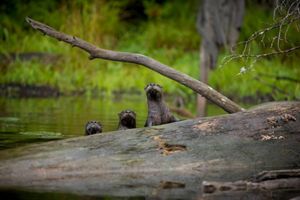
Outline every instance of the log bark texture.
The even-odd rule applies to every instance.
[[[142,128],[111,132],[45,143],[0,151],[0,188],[17,187],[28,189],[67,192],[85,195],[136,196],[184,199],[207,198],[202,194],[201,187],[203,181],[219,181],[230,182],[249,179],[260,172],[266,170],[291,169],[300,168],[300,102],[283,102],[279,103],[270,103],[245,111],[233,114],[207,118],[200,118],[147,128]],[[272,177],[272,173],[261,177]],[[207,199],[215,199],[211,195]],[[255,197],[259,194],[254,192]]]
[[[139,54],[123,52],[113,51],[99,48],[79,38],[58,31],[49,26],[29,18],[26,18],[26,21],[35,29],[51,37],[55,38],[60,41],[63,41],[81,49],[89,53],[91,59],[99,58],[108,60],[126,62],[138,64],[144,66],[184,85],[190,88],[199,94],[203,96],[213,103],[224,109],[226,111],[230,113],[238,112],[244,110],[240,106],[215,90],[209,86],[185,74],[181,73],[176,70],[153,59],[149,57]]]

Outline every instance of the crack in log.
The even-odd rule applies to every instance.
[[[162,150],[161,154],[165,155],[169,155],[176,152],[186,151],[187,149],[185,145],[177,144],[169,144],[159,136],[154,136],[153,139],[157,142],[158,142],[159,151],[160,150]]]
[[[166,189],[174,189],[181,188],[185,188],[185,184],[180,182],[168,181],[160,181],[160,185],[159,188]]]

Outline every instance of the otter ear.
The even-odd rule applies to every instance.
[[[145,91],[147,88],[148,86],[149,88],[150,84],[147,84],[144,88]]]
[[[161,85],[157,84],[158,87],[163,88]]]

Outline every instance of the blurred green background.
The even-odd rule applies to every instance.
[[[44,61],[40,59],[20,59],[16,58],[14,62],[5,62],[2,55],[0,84],[46,85],[58,89],[63,95],[83,94],[89,96],[101,94],[110,95],[116,93],[143,93],[144,86],[152,81],[163,85],[165,92],[181,96],[189,102],[195,102],[195,96],[193,91],[148,69],[132,64],[115,62],[96,59],[89,61],[87,53],[51,38],[42,36],[40,32],[33,30],[25,21],[26,15],[47,24],[59,30],[81,38],[100,47],[113,50],[133,52],[144,54],[195,78],[199,78],[199,48],[201,39],[196,29],[196,20],[199,4],[198,0],[183,1],[179,0],[168,1],[160,0],[143,0],[139,1],[127,0],[120,1],[98,0],[46,0],[42,1],[26,0],[3,0],[0,7],[0,54],[9,55],[27,52],[41,52],[56,56],[48,61]],[[239,75],[240,69],[246,64],[239,60],[235,60],[209,73],[209,82],[211,86],[239,103],[248,103],[255,104],[263,101],[278,100],[291,100],[300,99],[300,87],[299,50],[291,54],[274,56],[259,60],[247,73]],[[252,33],[273,23],[273,8],[263,1],[246,1],[246,13],[240,37],[240,41],[246,40]],[[288,36],[289,42],[286,47],[299,43],[299,32],[291,29]],[[252,47],[253,52],[264,52],[264,46],[257,40]],[[217,66],[221,66],[223,57],[230,54],[222,49]],[[289,77],[297,80],[276,79],[277,76]]]
[[[196,29],[196,21],[199,4],[199,0],[72,0],[1,0],[0,5],[0,97],[0,116],[0,150],[18,147],[27,144],[73,137],[83,136],[86,122],[94,119],[102,123],[104,132],[116,130],[118,125],[118,113],[125,109],[133,109],[137,114],[137,127],[143,127],[147,116],[147,106],[143,88],[152,81],[163,86],[168,104],[174,106],[178,97],[183,98],[187,109],[195,115],[196,94],[190,89],[144,67],[132,64],[95,59],[90,61],[87,53],[79,49],[45,36],[30,27],[24,19],[28,16],[51,26],[58,30],[83,39],[100,47],[113,50],[140,53],[155,59],[195,78],[199,78],[199,53],[201,38]],[[234,60],[224,65],[223,59],[231,53],[222,48],[219,56],[217,68],[209,73],[209,85],[245,107],[263,102],[277,100],[300,100],[300,51],[263,58],[253,64],[253,60]],[[239,41],[245,41],[255,32],[274,23],[273,8],[269,3],[273,0],[246,0],[246,11]],[[33,193],[21,191],[8,191],[2,190],[0,195],[12,199],[95,199],[97,198],[71,195],[60,193]],[[276,31],[267,34],[262,43],[262,38],[253,42],[251,46],[252,53],[270,53],[269,47]],[[287,49],[300,44],[299,30],[292,25],[286,33],[287,42],[283,43],[282,48]],[[208,116],[223,114],[223,110],[209,104]],[[13,98],[23,96],[23,89],[32,91],[24,92],[24,96],[56,96],[48,98]],[[240,73],[243,68],[248,69],[245,73]],[[244,46],[238,46],[237,50],[241,50]],[[100,199],[113,199],[108,196]]]

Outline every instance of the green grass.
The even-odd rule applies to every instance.
[[[233,97],[237,95],[241,97],[257,96],[267,94],[271,94],[276,100],[293,99],[299,99],[300,95],[299,84],[295,83],[285,80],[277,80],[275,76],[287,76],[298,80],[300,76],[300,72],[297,66],[297,63],[295,62],[289,64],[283,65],[280,59],[273,59],[271,60],[262,60],[257,62],[254,67],[249,69],[246,73],[240,73],[240,69],[244,66],[242,62],[233,62],[228,66],[226,66],[219,68],[214,72],[210,74],[210,82],[214,88],[221,90],[223,93],[228,94]]]
[[[120,21],[118,17],[122,3],[115,1],[84,1],[78,0],[62,3],[47,1],[43,4],[36,4],[30,1],[27,5],[18,4],[14,13],[0,13],[0,35],[1,39],[0,52],[4,54],[12,52],[46,52],[61,55],[61,59],[53,64],[46,65],[38,61],[23,62],[19,61],[12,63],[6,67],[1,67],[0,83],[8,83],[13,82],[42,85],[47,85],[58,88],[66,94],[76,90],[82,90],[89,94],[95,90],[104,91],[110,94],[114,91],[128,91],[137,90],[142,92],[145,85],[152,81],[161,84],[166,92],[178,94],[190,99],[193,92],[189,89],[146,68],[131,64],[100,60],[89,61],[87,53],[51,38],[47,37],[29,27],[24,19],[27,15],[52,26],[61,31],[74,35],[101,47],[114,50],[142,53],[195,78],[199,78],[199,54],[200,38],[195,27],[197,4],[197,0],[184,3],[178,0],[171,3],[157,4],[152,1],[145,1],[146,12],[148,16],[148,20],[140,22],[138,26]],[[280,58],[259,61],[253,68],[243,75],[237,75],[245,63],[237,60],[210,73],[209,83],[216,89],[229,96],[238,97],[254,96],[271,94],[276,100],[300,98],[300,84],[286,81],[263,77],[258,82],[255,78],[260,73],[276,75],[283,75],[298,78],[300,74],[296,56],[291,55],[287,60]],[[259,7],[252,6],[247,11],[240,39],[245,39],[257,29],[271,22],[272,18],[271,12]],[[268,85],[274,85],[280,90],[284,90],[286,94],[280,92]],[[259,44],[254,44],[256,51],[260,50]],[[293,34],[290,38],[295,40],[297,34]]]

